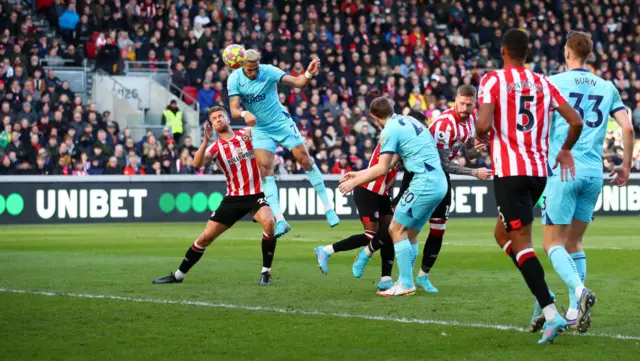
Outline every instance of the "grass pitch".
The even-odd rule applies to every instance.
[[[597,293],[599,301],[594,310],[593,327],[586,336],[562,334],[554,345],[535,345],[539,336],[524,332],[534,301],[519,273],[492,240],[493,219],[454,219],[449,222],[442,252],[431,276],[440,293],[434,295],[421,292],[412,297],[385,299],[375,296],[375,286],[379,278],[379,256],[374,257],[361,280],[353,279],[350,268],[356,252],[339,253],[330,258],[329,275],[320,274],[312,249],[362,231],[358,222],[344,222],[334,230],[319,222],[292,222],[293,231],[278,242],[271,287],[257,287],[261,265],[260,230],[256,224],[240,223],[209,247],[201,261],[193,268],[182,285],[151,285],[151,280],[176,269],[190,243],[200,232],[204,224],[143,224],[48,226],[0,226],[0,360],[386,360],[616,360],[640,360],[640,224],[637,217],[597,218],[586,238],[588,266],[587,285]],[[558,297],[559,305],[567,305],[567,292],[539,246],[536,250],[545,268],[547,281]],[[536,226],[535,244],[541,246],[540,227]]]

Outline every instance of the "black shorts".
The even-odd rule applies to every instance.
[[[507,233],[532,223],[534,218],[533,213],[534,206],[540,198],[545,188],[547,179],[546,177],[520,176],[511,176],[507,177],[494,177],[494,191],[499,213]]]
[[[391,204],[391,197],[380,195],[361,187],[358,187],[353,191],[357,209],[362,222],[378,222],[381,216],[394,214]]]
[[[449,174],[445,172],[447,180],[448,188],[447,192],[445,196],[437,207],[431,215],[431,219],[435,219],[433,218],[448,220],[449,216],[449,211],[451,204],[451,192],[452,188]]]
[[[224,224],[230,227],[249,213],[254,214],[262,207],[269,206],[263,193],[253,195],[245,196],[225,196],[216,211],[211,214],[209,220],[223,224]]]

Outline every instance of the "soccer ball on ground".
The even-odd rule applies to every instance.
[[[228,67],[232,69],[236,69],[240,68],[243,64],[245,60],[246,56],[246,52],[243,46],[236,44],[231,44],[225,48],[222,54],[223,60]]]

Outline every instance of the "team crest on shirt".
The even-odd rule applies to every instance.
[[[446,139],[446,135],[445,131],[438,131],[437,134],[437,139],[439,143],[444,143]]]
[[[249,140],[249,137],[247,135],[243,135],[242,138],[244,142],[245,140],[245,142]]]

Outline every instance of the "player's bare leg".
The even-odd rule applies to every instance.
[[[419,231],[415,229],[410,229],[394,220],[390,223],[389,232],[394,244],[394,248],[400,275],[398,280],[393,287],[385,291],[379,291],[377,294],[384,297],[403,296],[414,295],[416,289],[413,279],[412,268],[417,258],[417,235]]]
[[[500,217],[498,216],[494,232],[494,237],[498,245],[512,260],[515,266],[519,269],[518,263],[516,259],[516,254],[513,250],[512,243],[510,240],[502,221]]]
[[[304,144],[300,144],[292,149],[292,153],[297,162],[300,164],[305,171],[311,184],[322,202],[324,207],[326,218],[331,228],[339,224],[339,219],[329,199],[321,172],[315,164],[312,157],[309,154]]]
[[[538,343],[545,343],[555,339],[558,333],[562,332],[567,326],[566,322],[558,313],[552,296],[545,281],[544,270],[534,251],[532,244],[532,223],[525,225],[521,225],[508,232],[508,237],[512,242],[512,248],[515,253],[519,268],[524,279],[541,308],[543,317],[545,321],[544,326],[545,331],[542,338]]]
[[[262,251],[263,261],[261,273],[260,285],[271,285],[271,268],[275,253],[277,239],[274,237],[275,229],[275,219],[272,211],[270,207],[261,207],[253,216],[255,220],[261,224],[263,230],[261,247]]]
[[[264,149],[254,149],[254,155],[260,172],[261,186],[263,192],[276,219],[276,229],[274,235],[275,239],[287,233],[292,229],[286,221],[282,213],[280,206],[278,190],[275,180],[274,173],[274,161],[275,157],[274,153]]]
[[[227,225],[209,220],[204,230],[201,234],[192,244],[185,254],[184,258],[177,271],[166,276],[158,278],[153,280],[152,283],[156,284],[173,283],[182,283],[186,274],[200,259],[208,246],[217,238],[229,228]]]
[[[356,234],[335,243],[323,247],[319,246],[314,249],[319,267],[324,274],[328,274],[328,259],[335,253],[356,249],[367,246],[371,240],[372,240],[378,229],[378,222],[367,222],[363,221],[362,224],[364,229],[364,233]]]
[[[582,283],[585,283],[587,267],[585,253],[582,247],[582,243],[583,237],[589,224],[574,218],[570,227],[569,228],[565,242],[565,249],[574,262],[578,275]],[[569,292],[570,304],[565,316],[572,328],[570,320],[579,318],[579,309],[581,306],[579,300],[574,293]],[[582,317],[582,330],[585,330],[589,328],[591,323],[590,314]]]

